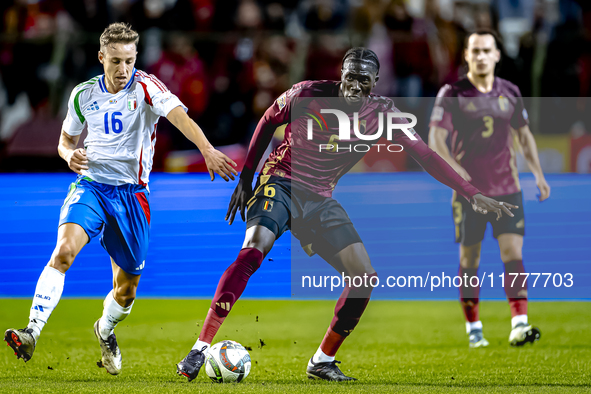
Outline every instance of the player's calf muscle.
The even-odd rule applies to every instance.
[[[113,295],[113,297],[119,305],[126,307],[132,304],[136,297],[136,292],[141,275],[132,275],[125,272],[119,266],[114,265]]]

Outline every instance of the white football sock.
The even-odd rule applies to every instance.
[[[103,303],[104,307],[103,314],[99,322],[99,332],[102,338],[105,340],[113,333],[114,328],[130,314],[133,305],[133,301],[130,306],[126,307],[119,305],[113,296],[113,289],[108,294]]]
[[[314,355],[312,359],[313,363],[318,363],[331,362],[335,360],[335,357],[326,355],[321,349],[320,346],[317,351]]]
[[[33,329],[33,335],[36,342],[40,334],[42,329],[59,302],[63,291],[65,275],[56,269],[46,265],[38,280],[32,305],[29,317],[29,323],[27,327]]]
[[[522,315],[518,315],[514,316],[511,320],[512,328],[514,328],[519,324],[523,324],[527,325],[528,323],[528,318],[526,314]]]
[[[473,330],[478,329],[482,330],[483,329],[483,325],[481,321],[478,321],[474,322],[466,322],[466,331],[468,334]]]
[[[207,354],[211,345],[208,343],[202,341],[198,339],[192,348],[192,350],[196,349],[203,352],[204,355],[208,355]],[[206,349],[202,351],[203,347],[206,347]]]

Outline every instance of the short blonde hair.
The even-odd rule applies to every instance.
[[[139,40],[139,34],[131,28],[130,24],[122,23],[112,23],[103,32],[100,37],[100,45],[101,51],[110,44],[121,43],[129,43],[133,42],[137,47]]]

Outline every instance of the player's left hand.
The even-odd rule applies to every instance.
[[[514,216],[510,209],[517,209],[520,207],[504,202],[500,202],[494,199],[485,196],[481,194],[477,194],[472,197],[472,206],[475,212],[483,214],[496,213],[498,221],[502,216],[503,212],[512,218]]]
[[[233,176],[238,175],[238,173],[235,168],[237,164],[227,156],[223,153],[211,147],[209,150],[202,152],[204,158],[212,181],[214,181],[215,175],[214,173],[216,173],[222,177],[226,182],[230,179],[234,180],[236,178]]]
[[[243,221],[246,221],[246,207],[247,203],[252,196],[253,192],[251,182],[247,181],[244,181],[244,179],[240,178],[236,187],[232,195],[231,199],[225,219],[227,220],[229,225],[233,223],[237,210],[239,210]]]
[[[538,196],[540,203],[550,197],[550,187],[546,181],[544,177],[536,181],[536,183],[540,193]]]

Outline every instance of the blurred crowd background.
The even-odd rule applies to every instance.
[[[240,160],[260,117],[273,100],[294,83],[308,79],[340,79],[341,56],[352,46],[367,46],[377,53],[381,61],[380,80],[374,92],[391,97],[434,97],[443,84],[455,81],[466,72],[462,52],[466,32],[475,28],[491,28],[499,32],[503,40],[503,59],[496,74],[517,84],[526,99],[538,145],[559,151],[541,155],[547,172],[591,172],[590,107],[588,97],[591,91],[591,1],[587,0],[157,0],[1,0],[0,9],[0,171],[44,171],[67,170],[66,164],[58,157],[56,148],[69,94],[74,86],[104,72],[97,58],[99,35],[110,22],[126,21],[140,33],[139,54],[136,67],[157,75],[189,108],[189,115],[203,128],[211,142]],[[181,171],[203,169],[193,145],[163,119],[159,123],[155,163],[155,170]],[[406,170],[410,164],[396,162],[376,170]],[[428,121],[422,121],[418,131],[426,140]],[[420,99],[422,114],[428,118],[431,108]]]

